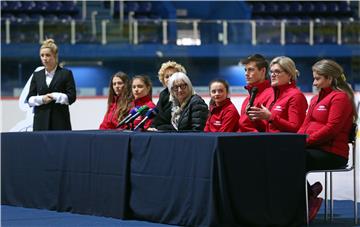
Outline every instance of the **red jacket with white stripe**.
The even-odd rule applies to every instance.
[[[308,106],[307,101],[303,93],[297,88],[295,83],[293,82],[290,84],[286,84],[275,87],[269,88],[267,89],[272,89],[272,95],[266,107],[271,111],[271,117],[267,123],[266,132],[292,132],[296,133],[301,126],[305,118],[306,112]]]
[[[325,88],[320,91],[320,93],[312,98],[309,109],[304,122],[298,132],[302,134],[308,134],[307,143],[309,147],[316,148],[338,155],[347,159],[349,154],[348,141],[349,134],[352,126],[354,110],[351,101],[345,92],[337,90],[333,90],[332,88]]]
[[[220,106],[211,105],[210,108],[210,114],[207,120],[206,125],[204,129],[205,132],[236,132],[238,127],[239,114],[236,108],[229,98],[228,98],[223,101]]]

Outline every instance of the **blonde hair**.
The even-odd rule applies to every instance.
[[[55,56],[56,63],[58,63],[58,48],[54,40],[54,39],[49,38],[44,41],[43,42],[40,48],[40,50],[45,48],[49,48],[51,51]]]
[[[328,59],[324,59],[315,63],[312,67],[312,71],[326,78],[327,79],[332,79],[331,85],[333,89],[338,90],[344,91],[348,96],[352,103],[354,111],[354,122],[356,122],[357,118],[357,114],[354,96],[354,92],[351,87],[346,81],[346,78],[344,74],[343,68],[336,62],[332,60]]]
[[[181,72],[186,74],[186,71],[184,67],[180,64],[174,61],[167,61],[161,65],[161,67],[158,72],[158,77],[161,83],[165,86],[164,80],[165,74],[165,70],[172,68],[176,70],[177,72]]]
[[[273,59],[270,64],[270,67],[276,64],[277,64],[286,72],[291,76],[291,81],[296,81],[298,76],[299,76],[299,72],[296,68],[294,61],[290,58],[285,56],[280,56]]]

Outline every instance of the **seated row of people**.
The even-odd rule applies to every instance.
[[[317,62],[312,66],[313,76],[313,84],[320,92],[311,99],[309,109],[304,94],[296,87],[296,80],[299,74],[293,60],[284,56],[274,58],[270,64],[269,79],[267,79],[268,64],[265,58],[258,53],[240,61],[245,67],[245,74],[247,83],[245,87],[249,92],[242,105],[240,115],[229,97],[229,84],[224,80],[220,79],[214,80],[210,83],[209,88],[211,98],[209,112],[207,104],[200,96],[196,94],[184,67],[177,63],[170,61],[162,64],[158,74],[164,89],[160,94],[159,100],[156,106],[152,101],[152,84],[148,76],[142,75],[133,76],[132,80],[123,72],[116,73],[110,80],[107,110],[99,129],[130,129],[143,123],[143,129],[147,130],[194,131],[219,132],[290,132],[307,134],[306,165],[306,171],[317,169],[332,169],[342,167],[348,162],[348,137],[358,118],[354,100],[354,93],[346,80],[343,69],[339,64],[332,60],[325,59]],[[53,39],[47,39],[42,44],[39,52],[43,67],[32,74],[29,91],[26,101],[34,110],[34,117],[33,130],[71,130],[69,107],[76,99],[76,88],[74,79],[71,71],[58,66],[58,48]],[[318,196],[322,189],[320,182],[309,187],[310,220],[314,218],[323,201]],[[151,115],[141,116],[140,110],[149,109],[147,113],[157,109],[158,113],[153,120],[145,121]],[[128,124],[122,124],[130,117],[135,121]]]

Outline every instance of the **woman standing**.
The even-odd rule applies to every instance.
[[[120,121],[128,114],[130,106],[130,102],[132,101],[131,88],[130,80],[128,76],[123,72],[118,72],[113,75],[110,81],[109,86],[109,91],[107,105],[107,110],[103,120],[99,128],[103,130],[111,129],[115,129]],[[127,126],[123,125],[118,129],[123,129]]]
[[[40,58],[45,68],[37,72],[34,72],[27,98],[28,104],[32,107],[34,107],[34,118],[33,129],[34,131],[43,130],[71,130],[71,126],[69,108],[68,106],[75,102],[76,98],[76,89],[73,75],[71,71],[63,68],[58,65],[58,48],[53,39],[46,39],[40,48]]]
[[[266,132],[297,132],[304,120],[308,104],[304,95],[296,86],[296,81],[298,74],[294,61],[288,57],[282,56],[273,59],[270,64],[271,88],[266,89],[272,89],[271,96],[265,108],[264,104],[260,107],[251,107],[248,113],[250,118],[254,120],[259,119],[266,120]]]
[[[348,159],[349,152],[348,141],[352,126],[357,120],[357,116],[354,99],[354,92],[348,84],[342,68],[339,64],[332,60],[325,59],[315,63],[312,68],[314,81],[313,84],[320,92],[311,99],[310,106],[304,122],[298,132],[299,133],[308,135],[307,139],[306,160],[307,165],[305,170],[309,171],[319,169],[334,169],[346,166]],[[309,194],[310,220],[314,219],[321,205],[322,199],[317,197],[323,189],[319,181],[310,187]]]
[[[210,114],[207,120],[206,125],[204,131],[207,132],[236,132],[238,129],[239,114],[236,108],[229,98],[229,85],[226,80],[220,79],[216,79],[211,81],[209,87],[210,94],[211,98],[210,103]]]

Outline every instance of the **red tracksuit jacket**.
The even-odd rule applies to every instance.
[[[317,148],[325,151],[330,152],[348,159],[349,148],[348,147],[348,137],[352,126],[354,109],[352,104],[346,93],[338,90],[334,90],[331,88],[325,88],[320,91],[320,93],[312,98],[309,109],[304,122],[297,133],[308,134],[307,143],[309,147]]]
[[[266,121],[260,120],[250,120],[250,119],[246,113],[246,108],[249,102],[250,97],[250,96],[246,97],[242,104],[239,122],[239,132],[264,132],[266,129]],[[255,98],[253,106],[260,107],[262,103],[265,107],[268,101],[269,102],[272,92],[271,90],[267,89],[265,89],[270,87],[270,81],[266,80],[262,82],[257,84],[244,86],[246,90],[247,89],[250,95],[251,90],[254,86],[258,88],[258,92]]]
[[[293,81],[291,84],[287,84],[275,87],[269,88],[273,90],[270,100],[266,106],[272,113],[271,118],[267,123],[266,132],[297,132],[302,124],[305,118],[306,112],[308,106],[307,101],[303,93],[297,88],[295,83]]]
[[[207,120],[204,130],[206,132],[236,132],[238,127],[239,114],[236,108],[229,98],[226,98],[220,106],[211,105],[210,108],[210,114]]]
[[[101,124],[99,128],[102,130],[104,130],[115,129],[119,122],[118,120],[118,116],[115,114],[117,106],[118,97],[116,96],[114,96],[113,100],[108,109]],[[120,127],[119,129],[124,129],[124,127]]]

